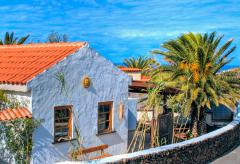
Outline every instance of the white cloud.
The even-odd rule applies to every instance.
[[[142,29],[123,29],[125,30],[121,30],[114,32],[114,34],[115,36],[121,38],[151,38],[168,37],[177,36],[183,33],[188,32],[183,30],[163,31],[157,30],[151,29],[153,30],[146,29],[148,30]]]

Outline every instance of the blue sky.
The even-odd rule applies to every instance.
[[[151,50],[159,48],[162,43],[167,40],[173,39],[182,33],[191,31],[194,32],[207,32],[216,31],[220,34],[225,34],[225,41],[231,38],[235,39],[234,43],[239,46],[233,55],[236,59],[230,64],[239,66],[240,58],[238,54],[240,53],[240,5],[239,0],[171,0],[164,1],[156,0],[38,0],[29,1],[25,0],[5,0],[7,1],[0,0],[0,27],[1,37],[7,31],[14,31],[18,35],[30,34],[32,42],[42,41],[46,41],[47,35],[52,31],[68,34],[70,41],[88,41],[90,45],[104,56],[115,63],[121,63],[123,59],[131,56],[148,55]]]

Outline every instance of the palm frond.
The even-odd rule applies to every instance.
[[[11,32],[9,35],[9,32],[6,32],[4,38],[4,40],[1,40],[0,38],[0,45],[10,45],[17,44],[21,44],[25,43],[27,39],[28,39],[30,35],[25,36],[20,38],[21,39],[17,39],[19,38],[14,36],[14,32]]]

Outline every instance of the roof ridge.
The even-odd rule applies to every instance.
[[[87,42],[61,42],[57,43],[34,43],[24,44],[16,45],[18,44],[12,45],[0,45],[0,49],[11,48],[29,48],[44,47],[55,47],[70,46],[82,46],[87,44]]]

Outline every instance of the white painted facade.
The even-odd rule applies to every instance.
[[[141,80],[142,74],[142,72],[140,71],[138,72],[126,72],[132,79],[133,80]]]
[[[105,151],[110,154],[115,155],[127,152],[128,126],[128,87],[131,81],[128,75],[121,71],[109,61],[87,46],[85,46],[75,53],[70,55],[60,62],[51,67],[28,82],[26,92],[14,92],[13,95],[18,97],[18,99],[26,99],[28,102],[27,106],[32,113],[33,119],[42,119],[43,121],[33,134],[32,164],[49,164],[70,159],[69,158],[70,142],[54,143],[54,106],[73,105],[73,124],[78,124],[84,147],[90,147],[104,144],[108,144],[109,148]],[[98,107],[98,102],[105,102],[108,101],[113,101],[113,127],[114,133],[102,135],[97,135]],[[61,83],[57,80],[56,76],[57,72],[63,74],[66,84],[65,86],[66,90],[61,92]],[[82,85],[82,78],[86,76],[90,77],[91,83],[90,87],[86,89]],[[124,115],[123,119],[119,120],[118,113],[118,108],[120,103],[124,104]],[[73,130],[73,139],[76,136]]]
[[[19,105],[22,107],[26,107],[31,113],[32,111],[32,103],[31,92],[29,91],[24,92],[20,91],[8,91],[7,94],[8,97],[13,103],[14,101],[20,103]]]

